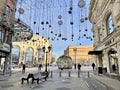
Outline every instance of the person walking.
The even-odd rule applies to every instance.
[[[96,64],[92,63],[93,70],[94,72],[95,65]]]
[[[74,69],[76,69],[76,64],[74,64]]]
[[[25,69],[26,67],[24,63],[23,66],[22,73],[25,73]]]
[[[39,64],[39,70],[41,70],[42,66],[42,64]]]
[[[81,71],[81,64],[78,64],[78,71]]]

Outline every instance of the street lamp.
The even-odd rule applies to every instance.
[[[73,50],[75,54],[75,59],[74,66],[76,70],[76,56],[77,48],[74,48]]]
[[[50,51],[52,47],[50,46],[49,45],[47,49],[48,49],[47,51],[45,46],[41,49],[43,49],[44,53],[46,53],[46,63],[45,68],[45,72],[47,72],[47,53],[50,52]]]

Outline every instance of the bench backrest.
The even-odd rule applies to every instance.
[[[28,77],[26,78],[34,78],[34,75],[32,74],[28,74]]]

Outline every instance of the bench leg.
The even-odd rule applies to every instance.
[[[39,84],[39,79],[37,79],[37,84]]]
[[[22,80],[21,84],[23,84],[24,80],[24,78],[20,79]]]
[[[33,78],[32,81],[32,85],[34,81],[34,80]]]
[[[29,79],[27,79],[27,83],[29,84]]]

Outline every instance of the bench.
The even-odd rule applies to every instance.
[[[25,79],[29,85],[29,80],[31,77],[32,81],[32,85],[34,81],[37,81],[37,84],[39,84],[39,80],[45,79],[46,80],[48,76],[49,73],[47,72],[40,72],[33,74],[29,73],[27,77],[28,78],[24,78],[20,79],[22,80],[22,84],[23,84]]]

